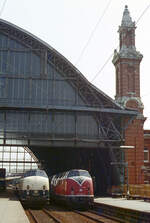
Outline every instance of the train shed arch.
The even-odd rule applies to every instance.
[[[138,114],[134,111],[128,110],[122,107],[104,93],[93,85],[64,57],[53,48],[43,41],[26,31],[6,21],[0,19],[0,115],[0,141],[1,145],[14,145],[27,146],[43,164],[44,167],[49,175],[71,168],[84,168],[89,170],[91,174],[96,180],[96,193],[104,193],[109,185],[119,182],[119,176],[118,169],[110,165],[111,161],[119,159],[112,148],[117,147],[121,144],[124,138],[124,121],[127,117],[130,121]]]

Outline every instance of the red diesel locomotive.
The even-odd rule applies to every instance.
[[[58,202],[64,203],[73,207],[89,207],[92,203],[94,198],[93,189],[93,182],[91,177],[88,171],[84,170],[76,169],[75,169],[60,173],[55,175],[50,178],[50,196],[51,200]]]

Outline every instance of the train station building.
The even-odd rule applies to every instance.
[[[7,148],[17,146],[28,148],[34,155],[38,161],[46,171],[50,175],[73,168],[88,169],[95,182],[95,190],[98,195],[105,194],[110,186],[128,182],[132,184],[142,184],[145,180],[145,167],[144,156],[146,156],[145,141],[143,126],[146,119],[143,115],[143,111],[144,107],[140,97],[140,64],[142,60],[142,55],[136,50],[135,43],[135,31],[136,27],[130,16],[129,10],[126,5],[118,32],[120,46],[119,51],[115,50],[113,59],[116,75],[116,95],[115,100],[108,96],[89,82],[79,70],[75,67],[62,55],[49,45],[32,34],[0,18],[0,109],[0,146]],[[127,169],[128,171],[128,180],[127,177]]]

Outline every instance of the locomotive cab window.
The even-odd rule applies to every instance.
[[[90,177],[89,173],[87,172],[89,171],[79,170],[73,170],[69,172],[68,177],[81,176],[83,176]]]
[[[44,172],[46,171],[40,170],[30,170],[32,171],[27,171],[24,175],[24,177],[34,176],[38,176],[47,177],[46,173]]]
[[[91,177],[88,171],[81,171],[83,170],[79,171],[79,175],[82,176]]]

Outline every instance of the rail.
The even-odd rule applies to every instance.
[[[88,211],[79,211],[69,210],[65,208],[51,206],[41,210],[33,210],[29,209],[25,210],[26,214],[27,215],[30,222],[31,223],[40,223],[47,222],[66,223],[75,223],[79,222],[96,223],[117,223],[118,221],[109,218],[105,216],[100,216],[96,213],[95,213]]]

